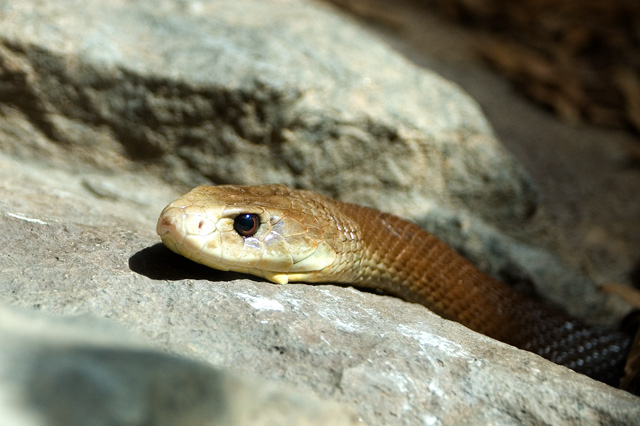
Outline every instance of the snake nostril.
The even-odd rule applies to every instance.
[[[196,221],[193,221],[191,225],[191,233],[193,233],[202,236],[208,235],[215,231],[215,224],[211,221],[206,218],[200,218]]]

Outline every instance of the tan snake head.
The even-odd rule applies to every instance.
[[[335,226],[328,226],[322,203],[314,201],[319,196],[305,197],[306,191],[292,190],[282,185],[244,186],[199,186],[166,206],[159,217],[156,230],[163,242],[169,249],[194,261],[221,270],[228,270],[261,276],[273,282],[285,284],[290,281],[318,281],[315,277],[320,273],[325,281],[336,269],[337,249],[327,241],[344,241],[344,235],[336,239]]]

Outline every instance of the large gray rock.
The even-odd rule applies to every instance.
[[[12,150],[27,156],[33,152],[69,154],[108,169],[116,169],[128,159],[156,165],[163,178],[193,186],[208,180],[218,183],[281,183],[320,190],[331,195],[417,218],[425,214],[425,200],[435,199],[449,206],[464,206],[489,219],[524,220],[536,206],[536,194],[524,170],[500,147],[475,103],[456,86],[425,70],[418,69],[347,20],[312,4],[296,1],[178,1],[105,3],[101,1],[17,1],[0,1],[0,60],[3,64],[0,99],[9,103],[13,120],[5,126],[4,133],[20,134],[19,143],[8,142]]]
[[[281,285],[249,281],[238,275],[211,270],[175,255],[158,243],[154,228],[157,213],[174,194],[168,194],[167,186],[149,176],[69,173],[56,169],[32,166],[0,155],[0,280],[0,302],[60,315],[89,314],[110,319],[144,335],[165,350],[277,382],[344,404],[369,424],[556,424],[581,422],[631,424],[640,417],[640,399],[577,374],[535,356],[477,334],[457,324],[440,319],[421,306],[386,297],[333,286]],[[138,191],[137,184],[145,183],[145,192]],[[15,325],[16,337],[25,332]],[[56,360],[55,353],[41,361]],[[51,336],[59,326],[52,322]]]

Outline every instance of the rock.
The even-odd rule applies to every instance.
[[[193,186],[206,182],[251,184],[277,182],[316,190],[404,215],[422,216],[425,201],[433,198],[448,206],[463,206],[490,220],[524,221],[536,207],[537,195],[525,171],[501,148],[475,103],[458,88],[429,71],[417,68],[349,21],[314,4],[295,1],[163,1],[150,4],[131,1],[109,4],[95,0],[82,3],[82,13],[70,13],[76,2],[62,1],[0,2],[0,59],[3,71],[0,95],[5,116],[4,135],[19,134],[19,143],[9,143],[11,151],[30,157],[34,151],[65,159],[67,155],[112,170],[145,164],[166,180]]]
[[[527,353],[485,337],[436,316],[423,307],[392,298],[334,286],[282,285],[250,281],[239,275],[211,270],[174,254],[159,243],[154,228],[157,213],[172,196],[164,184],[150,176],[68,173],[59,169],[37,168],[0,154],[0,247],[5,247],[0,258],[0,303],[65,316],[89,315],[110,319],[147,338],[165,351],[185,356],[222,368],[235,370],[344,404],[368,425],[442,423],[559,424],[576,422],[616,424],[631,424],[640,416],[640,399]],[[54,346],[59,340],[60,323],[43,319],[51,325],[35,338],[16,325],[15,339]],[[163,361],[153,365],[143,353],[133,369],[153,380],[153,371],[144,372],[143,366],[167,370]],[[95,340],[110,342],[114,332],[102,338],[102,328],[88,328],[92,338],[85,341],[90,347]],[[100,371],[108,367],[83,352],[77,355]],[[93,189],[97,185],[118,190],[101,199]],[[124,396],[137,391],[121,381]],[[57,403],[56,394],[48,396],[40,396],[48,404]],[[130,339],[103,350],[119,351]],[[145,192],[138,197],[137,183],[145,182]],[[59,362],[54,352],[43,363]]]
[[[0,365],[0,408],[5,426],[55,425],[79,426],[90,425],[249,425],[354,425],[358,423],[355,417],[337,404],[324,401],[271,384],[156,351],[119,327],[84,316],[69,318],[53,318],[27,311],[20,312],[0,307],[0,355],[3,361]]]
[[[473,102],[451,84],[404,61],[351,22],[314,3],[241,1],[123,2],[105,4],[97,2],[10,2],[0,0],[0,248],[0,302],[57,315],[89,314],[114,320],[166,350],[220,367],[232,368],[346,404],[368,424],[467,423],[535,424],[576,422],[629,423],[638,417],[638,399],[440,319],[424,308],[390,298],[329,286],[277,286],[203,268],[172,254],[158,243],[154,224],[161,209],[189,185],[205,181],[261,183],[274,181],[308,187],[399,213],[443,232],[438,235],[459,240],[463,250],[487,266],[536,281],[559,282],[547,270],[564,277],[563,268],[545,268],[550,254],[509,240],[495,225],[500,220],[523,227],[537,200],[527,174],[502,150]]]

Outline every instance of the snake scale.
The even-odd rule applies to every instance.
[[[603,382],[617,386],[622,376],[632,337],[620,331],[588,325],[556,308],[517,291],[484,273],[434,235],[403,219],[365,207],[342,202],[308,191],[291,189],[281,185],[241,186],[198,186],[168,205],[159,216],[157,231],[165,245],[173,251],[197,262],[218,269],[253,274],[277,283],[297,282],[334,283],[378,290],[425,306],[442,317],[456,321],[480,333],[536,354]]]

